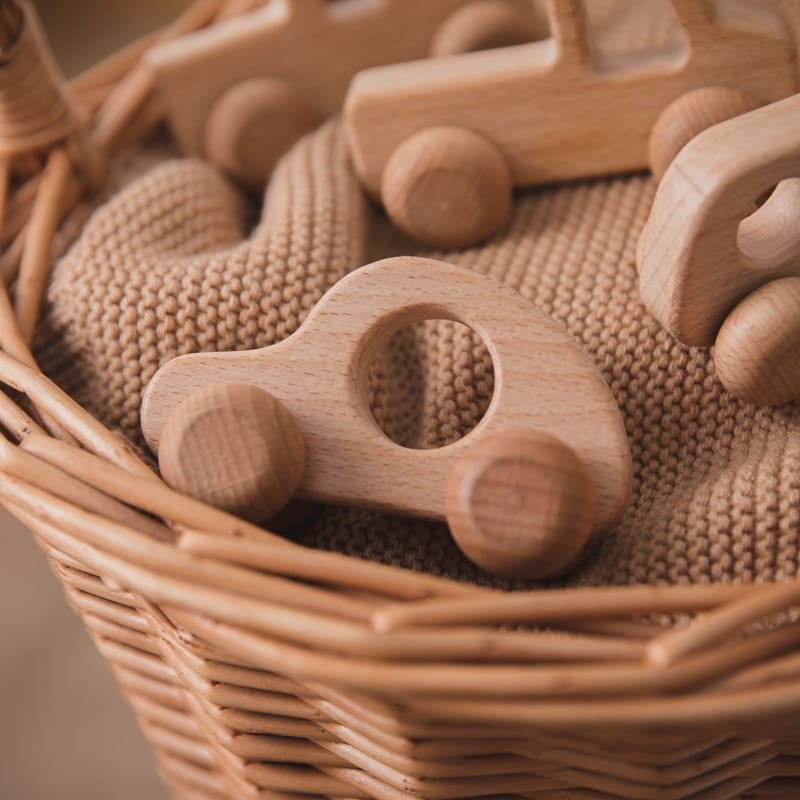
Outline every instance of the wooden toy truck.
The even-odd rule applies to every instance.
[[[176,139],[184,154],[209,157],[243,182],[256,187],[263,184],[278,157],[303,133],[341,108],[351,78],[362,68],[427,56],[432,49],[441,52],[521,41],[534,37],[542,29],[530,0],[386,0],[270,0],[262,8],[150,50],[147,57]]]
[[[368,192],[383,202],[395,223],[409,234],[435,247],[469,246],[499,229],[507,214],[512,186],[526,186],[638,170],[648,166],[648,139],[660,115],[675,101],[699,88],[711,89],[701,105],[715,107],[720,92],[727,116],[788,95],[797,90],[795,47],[780,17],[760,3],[737,0],[669,0],[683,35],[668,47],[607,56],[592,50],[581,0],[547,0],[551,38],[511,48],[450,56],[431,63],[418,62],[379,67],[361,72],[353,82],[345,104],[346,127],[353,163]],[[678,145],[710,123],[701,112]],[[678,107],[678,117],[685,118],[685,109]],[[647,5],[636,3],[637,14]],[[729,109],[732,89],[737,94]]]

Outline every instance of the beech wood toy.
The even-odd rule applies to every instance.
[[[432,63],[415,62],[367,69],[355,77],[345,103],[347,135],[355,169],[368,192],[381,199],[394,222],[408,234],[434,247],[456,247],[474,244],[501,227],[512,188],[642,169],[648,165],[648,139],[659,116],[674,100],[701,87],[724,87],[723,97],[714,103],[724,105],[730,89],[741,93],[733,112],[784,97],[796,90],[795,48],[778,15],[761,4],[704,0],[670,0],[680,27],[672,45],[640,52],[594,53],[580,0],[547,0],[551,38],[513,48],[449,56]],[[695,124],[709,124],[703,115],[695,115]],[[719,109],[709,121],[719,121]]]
[[[305,439],[305,466],[297,495],[304,499],[360,505],[447,521],[467,555],[483,566],[507,575],[544,578],[572,565],[588,537],[610,529],[625,511],[631,488],[631,455],[620,413],[610,391],[590,359],[557,324],[514,291],[478,274],[441,262],[407,256],[376,262],[346,276],[325,295],[295,334],[277,345],[250,352],[192,354],[164,364],[148,385],[142,405],[142,428],[147,441],[162,462],[175,460],[180,438],[169,437],[197,392],[205,400],[211,387],[225,383],[225,397],[232,398],[245,384],[280,401],[295,420]],[[367,392],[368,370],[378,349],[400,328],[430,318],[454,319],[471,327],[482,337],[494,361],[495,391],[484,419],[462,439],[438,450],[415,450],[402,447],[384,435],[370,413]],[[215,472],[221,432],[211,431],[204,446],[199,430],[190,454],[179,456],[186,471]],[[227,471],[225,481],[252,481],[250,455]],[[230,438],[258,426],[240,420],[230,427]],[[241,445],[247,454],[257,450],[250,439]],[[292,432],[281,441],[299,441]]]
[[[304,439],[292,416],[278,400],[251,384],[212,384],[191,394],[170,417],[162,433],[158,464],[164,478],[173,488],[257,522],[271,518],[286,505],[298,488],[304,467]],[[207,468],[198,470],[197,465],[205,461]]]
[[[639,243],[637,258],[643,302],[672,335],[688,345],[714,346],[714,360],[718,376],[727,389],[746,401],[762,405],[778,405],[800,397],[800,176],[800,95],[795,95],[714,126],[693,139],[678,155],[664,176]],[[760,208],[756,203],[772,191]]]
[[[541,30],[530,0],[494,0],[472,3],[461,0],[336,0],[270,0],[264,7],[151,49],[146,58],[155,75],[156,87],[179,145],[187,155],[207,156],[244,183],[256,187],[264,183],[278,158],[295,140],[325,118],[339,110],[352,77],[362,68],[426,56],[434,45],[441,52],[522,41]],[[451,19],[452,12],[467,11]]]

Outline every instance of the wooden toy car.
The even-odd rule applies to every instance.
[[[800,397],[800,177],[800,95],[795,95],[712,127],[695,138],[681,151],[664,176],[638,246],[641,299],[672,335],[689,345],[713,346],[716,372],[725,387],[745,401],[761,405],[778,405]]]
[[[447,248],[470,245],[498,230],[507,215],[511,188],[643,169],[648,165],[648,138],[660,114],[675,100],[701,87],[716,87],[726,95],[733,89],[741,94],[733,113],[789,95],[797,88],[795,47],[780,18],[761,3],[736,0],[670,0],[676,34],[666,46],[630,52],[593,50],[580,0],[547,0],[551,38],[502,50],[455,55],[429,63],[419,62],[379,67],[361,72],[353,82],[345,102],[346,127],[353,163],[368,192],[381,199],[393,221],[409,234],[430,245]],[[651,3],[628,4],[627,13],[650,14]],[[695,122],[706,125],[700,113]]]
[[[361,68],[426,56],[432,48],[441,52],[521,41],[536,35],[536,16],[528,0],[484,0],[468,3],[464,0],[336,0],[270,0],[264,7],[152,49],[147,57],[176,139],[186,155],[206,155],[243,182],[255,186],[262,185],[278,157],[302,134],[340,108],[350,81]]]
[[[560,326],[513,290],[485,277],[443,262],[405,256],[377,262],[349,274],[328,291],[295,334],[277,345],[249,352],[192,354],[163,365],[147,387],[142,406],[142,428],[147,442],[158,455],[164,478],[182,491],[219,502],[237,512],[274,510],[273,497],[285,500],[297,486],[299,498],[358,505],[447,521],[464,552],[480,565],[504,575],[541,578],[571,567],[589,537],[610,529],[624,513],[631,489],[631,455],[621,415],[614,399],[592,361]],[[461,321],[481,335],[494,361],[495,387],[486,416],[463,438],[440,449],[418,450],[402,447],[385,435],[369,412],[366,375],[378,348],[400,328],[431,317]]]

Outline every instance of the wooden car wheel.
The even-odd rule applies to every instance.
[[[475,244],[495,233],[501,228],[509,213],[512,187],[511,175],[502,155],[489,140],[469,130],[446,126],[423,129],[406,139],[390,156],[382,177],[381,196],[385,207],[394,224],[410,236],[428,245],[445,249],[465,247]]]
[[[502,576],[530,579],[553,577],[574,565],[591,535],[595,518],[595,488],[586,466],[577,454],[557,437],[538,431],[508,430],[487,437],[466,452],[457,463],[449,480],[446,497],[446,517],[454,538],[465,555],[481,567]]]
[[[651,132],[648,148],[649,163],[654,177],[659,182],[680,150],[693,138],[709,127],[757,108],[760,103],[740,90],[727,87],[714,86],[699,88],[681,95],[662,111]]]
[[[300,485],[305,463],[304,438],[293,417],[283,404],[268,393],[250,384],[212,384],[189,395],[168,417],[158,448],[159,467],[165,482],[179,491],[255,522],[264,522],[284,508]]]
[[[435,34],[431,47],[431,55],[435,57],[515,45],[547,38],[549,32],[546,19],[536,14],[534,8],[524,9],[509,0],[476,0],[456,10],[444,21]]]
[[[717,336],[714,351],[715,370],[720,381],[730,392],[746,402],[762,406],[776,406],[800,398],[800,315],[797,310],[800,306],[800,277],[791,276],[766,283],[744,298],[727,317]]]
[[[285,81],[272,78],[257,78],[244,81],[228,89],[215,103],[208,118],[205,135],[205,148],[209,159],[246,186],[256,189],[263,188],[280,157],[302,136],[316,126],[319,119],[300,92]]]

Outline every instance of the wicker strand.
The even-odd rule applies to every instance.
[[[99,457],[45,437],[30,437],[21,444],[24,448],[44,461],[71,473],[90,486],[165,519],[183,528],[199,527],[225,537],[243,536],[266,541],[278,546],[297,547],[294,543],[214,507],[176,492],[163,483],[155,473],[148,473],[149,480],[143,484],[130,480],[130,472],[108,463]]]
[[[0,352],[0,382],[27,395],[39,412],[46,414],[63,426],[81,445],[134,475],[152,481],[156,479],[151,469],[143,463],[130,445],[120,437],[114,435],[64,392],[39,372],[21,363],[7,354]]]
[[[174,540],[174,533],[167,527],[136,511],[57,468],[29,454],[0,437],[0,470],[14,474],[32,485],[47,488],[57,496],[96,514],[105,515],[111,520],[121,523],[158,540],[168,542]],[[46,438],[43,433],[34,434],[30,437]]]
[[[0,279],[0,348],[5,352],[30,368],[38,370],[39,368],[20,332],[5,282]]]
[[[197,555],[238,563],[287,575],[300,579],[353,588],[396,599],[418,600],[434,597],[454,597],[469,598],[471,602],[482,602],[481,598],[490,598],[499,595],[498,591],[425,574],[401,571],[381,564],[344,557],[337,554],[298,548],[276,547],[263,541],[223,538],[203,531],[185,530],[179,540],[179,547]]]
[[[564,697],[619,697],[621,706],[648,705],[648,695],[656,693],[687,691],[703,686],[763,657],[795,647],[800,639],[800,625],[790,626],[695,657],[667,670],[654,670],[642,664],[567,664],[555,666],[528,665],[521,667],[494,663],[477,666],[436,661],[423,664],[404,664],[362,659],[343,662],[317,650],[311,651],[253,632],[253,625],[238,627],[217,613],[211,618],[183,610],[162,598],[162,607],[169,616],[188,630],[236,657],[269,670],[292,674],[300,679],[317,680],[358,691],[376,693],[422,704],[428,700],[437,704],[436,697],[457,697],[451,708],[467,713],[483,704],[478,698],[507,698],[507,703],[498,703],[497,709],[523,702],[528,711],[527,722],[539,718],[535,711],[523,698]],[[788,693],[800,704],[800,682],[791,681]],[[584,708],[585,719],[593,717],[596,706],[594,701]],[[624,723],[624,713],[617,718],[604,718],[608,724]],[[608,714],[613,702],[596,702]],[[575,725],[584,715],[576,713],[571,720]],[[702,705],[704,694],[694,699]],[[493,719],[503,719],[502,710]]]
[[[79,193],[71,162],[65,150],[55,148],[49,156],[28,224],[15,293],[15,309],[23,341],[29,346],[32,342],[51,262],[50,254],[52,241],[63,213],[76,200]]]
[[[7,208],[9,200],[9,194],[11,174],[11,169],[9,160],[5,159],[0,159],[0,236],[5,226],[5,220]]]
[[[369,606],[343,598],[328,590],[307,586],[237,567],[200,560],[176,550],[168,544],[154,540],[119,522],[113,522],[54,495],[36,485],[4,473],[0,494],[4,502],[15,507],[15,513],[24,513],[30,518],[32,527],[51,545],[80,560],[100,574],[108,575],[115,581],[158,602],[161,596],[194,609],[192,595],[199,590],[199,608],[205,613],[225,613],[240,622],[248,613],[254,627],[279,628],[291,637],[303,637],[310,629],[318,631],[323,640],[336,641],[338,636],[355,641],[363,640],[366,627],[353,624],[354,617],[364,622],[368,618]],[[40,518],[49,520],[41,529],[31,521]],[[340,615],[351,622],[342,622],[332,615]],[[44,504],[49,509],[46,515],[41,514]],[[285,603],[286,608],[274,604]]]
[[[457,598],[422,600],[417,603],[387,606],[376,610],[373,617],[373,624],[376,630],[387,632],[405,627],[424,626],[445,626],[510,622],[547,623],[569,620],[585,620],[646,614],[702,611],[741,597],[746,601],[752,591],[759,591],[759,585],[748,586],[715,584],[709,585],[651,587],[647,586],[558,590],[543,592],[520,592],[488,598],[480,604]]]
[[[28,221],[40,180],[40,171],[33,176],[28,178],[11,193],[7,199],[2,228],[0,232],[0,244],[5,245],[15,239]],[[13,165],[9,163],[9,169],[13,171]]]
[[[699,650],[725,640],[731,634],[747,625],[800,604],[800,580],[781,584],[766,584],[729,603],[714,611],[697,618],[684,627],[668,631],[652,641],[647,648],[647,657],[650,663],[658,667],[666,667]]]
[[[0,392],[0,425],[13,437],[18,440],[34,433],[45,435],[44,431],[40,425],[4,392]]]
[[[28,225],[26,221],[13,238],[12,242],[4,251],[0,252],[0,278],[6,286],[10,286],[16,278],[18,274],[27,235]]]
[[[339,555],[310,550],[212,507],[174,492],[151,472],[145,485],[130,480],[130,473],[92,454],[41,436],[29,436],[21,444],[26,450],[46,462],[67,471],[88,485],[132,505],[186,527],[181,536],[181,547],[191,554],[212,556],[237,563],[237,554],[242,556],[238,563],[281,574],[327,583],[352,586],[388,597],[427,597],[450,594],[477,596],[495,595],[495,592],[427,575],[406,575],[378,564],[356,561]]]
[[[661,729],[685,729],[691,726],[729,726],[740,730],[754,718],[795,716],[800,709],[800,680],[795,678],[777,686],[767,685],[752,689],[713,695],[677,697],[594,700],[590,703],[583,701],[568,703],[515,700],[503,703],[498,702],[441,700],[424,697],[416,698],[410,695],[407,705],[423,719],[444,718],[474,723],[488,723],[503,718],[510,727],[524,728],[534,720],[537,727],[562,729],[579,728],[588,733],[592,728],[616,727],[642,728],[657,720]]]

